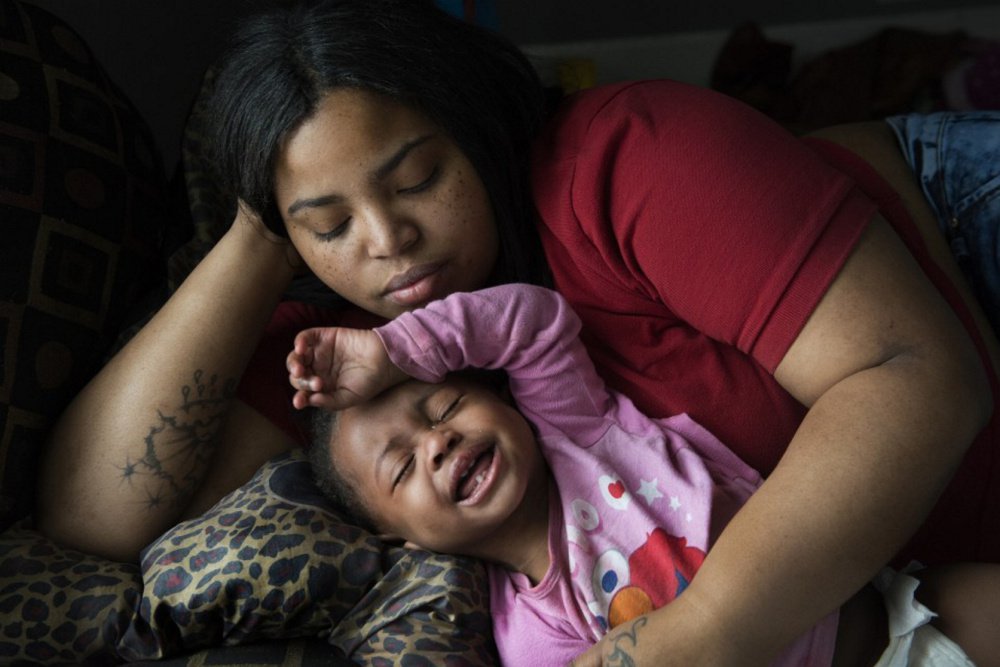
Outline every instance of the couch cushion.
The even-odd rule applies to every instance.
[[[142,592],[141,574],[138,565],[117,563],[57,546],[33,530],[15,524],[0,536],[0,665],[100,665],[117,664],[116,645],[134,617]]]
[[[57,414],[95,371],[119,328],[136,313],[137,303],[165,278],[162,242],[167,224],[166,179],[149,129],[102,69],[77,33],[46,11],[16,0],[0,0],[0,239],[0,450],[0,530],[30,511],[43,436]]]

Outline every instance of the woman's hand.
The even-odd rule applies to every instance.
[[[392,363],[380,339],[372,330],[331,327],[307,329],[296,336],[293,351],[288,355],[287,362],[290,383],[297,390],[293,398],[293,405],[298,409],[317,407],[333,410],[343,409],[364,402],[408,377]]]

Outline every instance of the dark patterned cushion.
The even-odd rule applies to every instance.
[[[142,591],[141,573],[137,565],[115,563],[75,551],[59,548],[34,531],[17,525],[4,532],[0,542],[0,665],[62,664],[69,665],[94,665],[117,664],[115,648],[134,616]]]
[[[18,0],[0,0],[0,239],[0,442],[0,530],[30,511],[42,439],[53,418],[92,375],[119,328],[133,315],[140,299],[165,279],[161,240],[168,225],[164,171],[147,127],[106,75],[77,34],[54,16]]]
[[[212,648],[173,658],[160,660],[131,662],[130,665],[144,667],[207,667],[211,666],[266,667],[353,667],[356,663],[341,655],[324,640],[300,638],[280,641],[269,641],[265,643]]]

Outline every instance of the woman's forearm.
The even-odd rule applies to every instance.
[[[962,325],[884,221],[876,219],[777,369],[776,378],[810,409],[776,470],[722,533],[691,588],[706,607],[723,613],[738,642],[769,656],[845,601],[902,548],[936,502],[971,442],[988,420],[993,405],[983,365]]]
[[[863,586],[906,542],[930,510],[961,457],[962,445],[971,441],[980,417],[967,407],[978,402],[965,384],[950,382],[915,360],[896,360],[846,379],[814,405],[780,466],[719,537],[690,591],[705,607],[720,615],[719,625],[736,629],[731,638],[740,655],[771,658]]]
[[[944,443],[964,435],[941,427],[952,424],[944,403],[910,391],[910,387],[921,384],[919,371],[888,369],[850,380],[813,408],[795,443],[778,468],[723,532],[689,587],[674,602],[612,632],[599,645],[602,662],[579,660],[578,665],[692,665],[747,667],[769,665],[785,649],[853,595],[886,563],[916,528],[947,481],[953,465],[949,457],[923,454],[927,443]],[[926,414],[903,419],[902,414],[922,404],[929,408]],[[854,415],[853,423],[845,423],[842,414]],[[858,407],[867,395],[872,403]]]
[[[149,323],[98,374],[67,408],[52,431],[40,480],[37,525],[44,532],[66,545],[120,560],[134,560],[142,546],[175,522],[205,473],[240,378],[275,305],[293,275],[285,244],[266,238],[241,215],[227,233]]]
[[[963,328],[883,220],[876,219],[776,371],[777,379],[810,409],[776,470],[725,528],[690,585],[676,601],[649,614],[630,637],[618,628],[599,645],[606,664],[628,664],[611,660],[611,653],[630,645],[635,664],[677,665],[764,665],[849,598],[902,548],[936,502],[973,439],[988,419],[993,405],[982,363]]]

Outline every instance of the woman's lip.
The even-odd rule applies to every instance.
[[[443,263],[430,263],[414,267],[394,276],[388,283],[383,292],[383,296],[401,306],[413,306],[428,302],[433,295]]]

